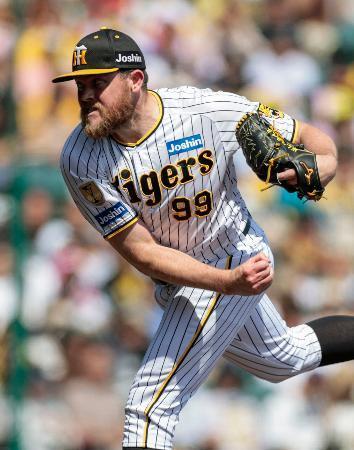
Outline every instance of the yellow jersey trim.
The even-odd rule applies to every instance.
[[[116,230],[115,230],[110,234],[103,237],[105,238],[103,239],[108,240],[115,236],[132,225],[138,221],[139,217],[135,217],[129,222],[124,225],[120,228]]]
[[[142,448],[147,448],[148,431],[151,419],[150,420],[149,414],[154,406],[161,396],[169,382],[183,362],[193,346],[197,340],[211,315],[221,295],[222,294],[218,293],[211,302],[194,335],[181,356],[177,362],[173,367],[171,371],[159,389],[150,403],[146,408],[144,412],[146,419]],[[228,256],[225,269],[230,269],[232,260],[232,256]]]
[[[117,141],[118,143],[127,147],[135,147],[139,145],[151,136],[156,130],[160,124],[162,120],[164,112],[163,103],[161,98],[155,91],[149,90],[148,89],[148,93],[154,96],[157,101],[159,109],[159,115],[155,123],[151,129],[136,142],[134,143],[125,143]]]
[[[298,121],[294,119],[294,123],[293,134],[291,140],[292,143],[296,143],[297,141],[299,130],[299,125]]]

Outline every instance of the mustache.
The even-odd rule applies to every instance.
[[[81,113],[86,116],[91,112],[95,110],[99,111],[100,112],[104,112],[105,108],[101,105],[98,103],[94,103],[96,104],[86,105],[82,105],[81,108]]]

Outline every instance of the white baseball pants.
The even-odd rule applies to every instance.
[[[182,408],[205,380],[220,358],[224,357],[258,377],[274,382],[278,382],[316,367],[321,363],[321,349],[317,338],[310,326],[304,325],[289,328],[280,316],[267,296],[263,294],[248,297],[244,296],[226,296],[203,290],[187,287],[158,285],[156,299],[165,309],[160,325],[149,347],[131,388],[126,408],[126,416],[123,446],[168,450],[172,449],[174,432]],[[227,260],[215,262],[215,266],[221,268],[235,267],[253,255],[241,252]],[[272,258],[270,250],[267,246],[263,250]]]

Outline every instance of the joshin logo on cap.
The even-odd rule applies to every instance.
[[[137,53],[125,52],[121,52],[116,54],[116,62],[121,63],[135,63],[133,62],[141,63],[142,61],[142,56]]]

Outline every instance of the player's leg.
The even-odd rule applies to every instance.
[[[321,360],[321,348],[317,337],[312,328],[305,324],[294,327],[288,327],[268,297],[264,295],[224,354],[225,358],[258,377],[273,382],[279,382],[293,376],[318,367]]]
[[[266,295],[265,295],[254,310],[249,319],[244,325],[225,353],[225,357],[257,376],[272,382],[279,382],[296,375],[320,366],[354,359],[354,317],[346,316],[332,316],[314,320],[308,323],[294,327],[288,327]]]
[[[224,296],[197,289],[182,287],[166,288],[168,302],[160,326],[146,354],[131,388],[126,408],[126,418],[123,444],[124,448],[134,448],[171,449],[175,427],[178,421],[180,411],[206,378],[258,302],[261,296],[244,297],[238,296]],[[237,260],[234,265],[243,261]]]

